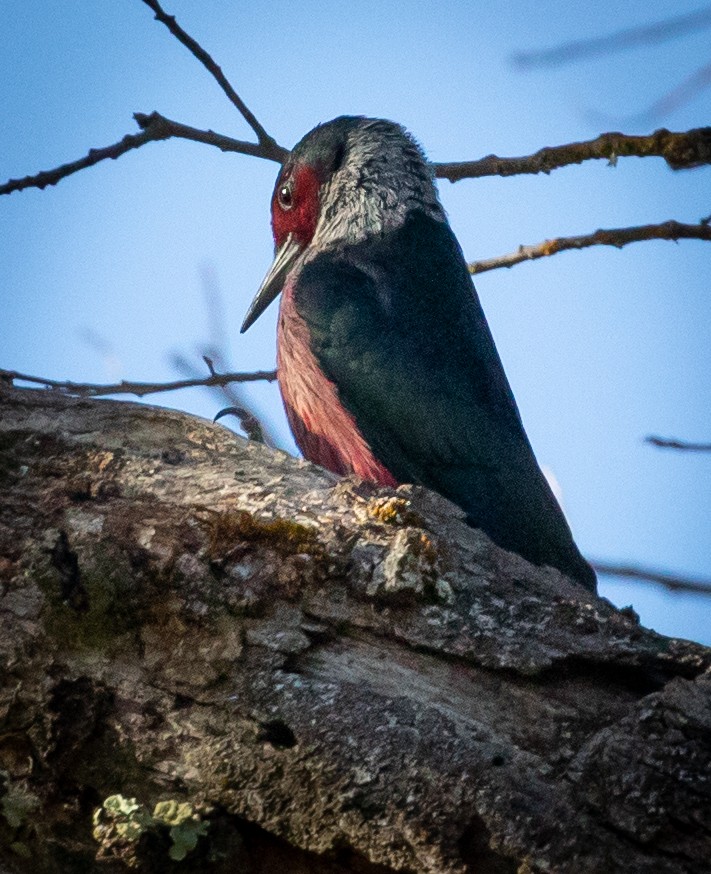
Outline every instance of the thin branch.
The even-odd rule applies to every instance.
[[[140,147],[150,142],[159,141],[175,137],[182,138],[215,146],[225,152],[232,152],[275,161],[281,163],[289,151],[278,145],[255,144],[234,139],[210,130],[204,131],[169,119],[156,112],[150,114],[134,113],[134,118],[143,131],[138,134],[129,134],[117,143],[102,148],[90,149],[88,155],[80,159],[37,174],[19,179],[12,179],[0,186],[0,195],[6,194],[32,187],[43,189],[50,185],[54,185],[71,174],[107,159],[115,160],[127,152]]]
[[[594,140],[541,149],[535,154],[523,157],[503,158],[491,155],[476,161],[434,164],[436,176],[455,182],[467,178],[479,178],[492,175],[505,176],[524,174],[549,173],[554,169],[592,159],[606,159],[614,163],[619,156],[663,157],[673,169],[691,168],[711,163],[711,128],[700,128],[684,132],[672,132],[662,129],[648,136],[630,136],[619,133],[602,134]],[[157,112],[134,114],[134,118],[143,131],[138,134],[128,134],[119,142],[109,146],[91,150],[85,157],[50,170],[0,185],[0,195],[32,187],[45,188],[78,171],[107,159],[114,159],[147,143],[177,137],[214,146],[226,152],[233,152],[283,163],[289,153],[287,149],[275,143],[250,143],[208,130],[201,130],[167,118]]]
[[[699,443],[663,438],[652,435],[645,438],[645,442],[659,448],[665,448],[689,452],[711,452],[711,443]]]
[[[509,268],[524,261],[534,260],[568,250],[582,249],[597,245],[607,245],[621,248],[629,243],[655,239],[676,241],[683,238],[690,239],[711,240],[711,226],[701,223],[692,225],[670,220],[660,224],[612,229],[600,229],[589,235],[555,238],[536,245],[520,246],[516,252],[494,258],[472,262],[467,266],[472,275],[503,267]]]
[[[614,165],[619,157],[633,156],[642,157],[662,157],[672,169],[688,169],[711,163],[711,126],[682,132],[671,132],[665,129],[660,129],[649,135],[643,136],[626,135],[618,132],[605,133],[592,140],[544,148],[530,156],[503,158],[492,155],[473,161],[434,164],[436,176],[454,182],[467,178],[477,178],[494,175],[503,176],[526,174],[549,173],[555,169],[593,159],[606,159]]]
[[[154,140],[162,138],[155,135],[154,130],[146,129],[140,134],[128,134],[119,142],[106,147],[95,149],[90,149],[88,154],[82,158],[47,171],[42,171],[35,175],[24,177],[20,179],[11,179],[0,186],[0,195],[8,194],[31,187],[43,189],[47,186],[56,184],[62,179],[78,171],[96,164],[105,159],[115,159],[127,152]]]
[[[571,41],[550,49],[516,53],[512,58],[513,63],[520,67],[545,66],[553,66],[587,57],[604,55],[638,46],[663,42],[677,37],[689,32],[694,32],[711,25],[711,9],[707,7],[678,17],[668,18],[650,25],[634,27],[596,38]]]
[[[268,134],[238,95],[224,75],[221,69],[206,51],[178,25],[174,17],[167,14],[156,0],[143,0],[153,11],[157,20],[165,24],[173,35],[190,50],[214,77],[230,100],[246,120],[259,139],[257,144],[240,141],[209,131],[203,131],[168,119],[155,112],[149,115],[138,113],[133,116],[143,131],[138,134],[128,134],[119,142],[106,147],[90,150],[87,156],[53,169],[19,179],[12,179],[0,186],[0,195],[33,187],[43,189],[78,171],[107,159],[115,159],[129,151],[153,141],[162,140],[175,136],[216,146],[224,151],[231,151],[282,162],[289,151],[281,146]]]
[[[593,567],[600,575],[620,577],[653,583],[675,592],[684,592],[711,595],[711,580],[690,579],[676,575],[649,569],[625,565],[618,565],[602,561],[590,561]]]
[[[246,403],[242,402],[226,408],[238,418],[241,427],[248,439],[274,447],[276,445],[270,434],[269,439],[265,439],[265,428],[255,414],[248,408]],[[188,358],[176,353],[171,356],[172,365],[180,372],[187,374],[195,374],[199,371]],[[232,380],[229,384],[218,383],[205,386],[232,400],[235,389],[235,384]],[[207,356],[203,356],[212,374],[216,375],[212,361]],[[219,411],[212,421],[217,421],[220,417]],[[201,377],[188,377],[192,379]]]
[[[257,136],[260,145],[269,148],[277,147],[277,143],[266,131],[236,92],[222,71],[220,67],[205,49],[179,26],[175,17],[166,13],[157,0],[142,0],[155,14],[155,18],[166,26],[171,33],[196,57],[216,80],[227,97],[237,109],[250,126]]]
[[[0,369],[0,380],[6,381],[12,384],[17,381],[39,385],[63,394],[85,397],[96,397],[120,394],[129,394],[141,397],[146,395],[195,387],[203,387],[224,386],[233,382],[275,381],[276,371],[237,372],[220,374],[214,372],[204,377],[160,383],[122,381],[114,384],[95,384],[53,380],[48,378],[38,377],[7,370]]]
[[[208,320],[208,340],[198,345],[197,352],[208,367],[209,372],[214,375],[219,371],[225,372],[233,370],[230,362],[229,335],[225,328],[226,321],[223,295],[213,270],[205,266],[201,271],[201,280]],[[249,439],[274,447],[278,447],[278,442],[271,426],[266,421],[262,422],[253,407],[253,402],[247,394],[243,383],[230,382],[226,385],[217,385],[209,388],[217,396],[222,407],[227,400],[229,411],[239,419],[239,425]],[[180,353],[172,353],[171,358],[172,364],[182,376],[189,378],[200,377],[201,367],[189,357]],[[220,418],[219,412],[214,421]]]
[[[134,119],[142,129],[151,131],[154,139],[165,139],[176,137],[215,146],[224,152],[233,152],[283,163],[290,151],[272,141],[256,144],[234,139],[228,136],[209,130],[198,129],[170,119],[154,111],[150,114],[134,113]]]

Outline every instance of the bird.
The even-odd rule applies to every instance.
[[[277,378],[286,414],[296,443],[306,459],[340,475],[354,474],[381,487],[415,483],[439,493],[464,510],[468,524],[485,532],[494,543],[536,565],[554,567],[592,592],[597,587],[594,571],[578,550],[565,517],[536,460],[460,246],[450,226],[436,189],[433,169],[415,138],[395,121],[359,116],[342,116],[313,128],[289,153],[279,173],[270,204],[276,255],[246,314],[241,331],[246,331],[281,292],[277,332]]]

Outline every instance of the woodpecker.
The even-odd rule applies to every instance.
[[[470,525],[481,529],[500,547],[517,553],[535,564],[553,566],[594,592],[596,576],[575,545],[568,524],[534,456],[462,252],[438,198],[432,168],[418,144],[400,125],[383,119],[343,116],[316,127],[292,149],[278,176],[270,205],[276,256],[245,317],[241,332],[247,330],[281,291],[277,345],[277,376],[288,421],[305,458],[338,474],[354,474],[383,486],[418,483],[441,494],[465,510]]]

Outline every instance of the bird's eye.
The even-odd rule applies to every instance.
[[[293,205],[293,187],[291,182],[287,182],[281,185],[280,184],[277,194],[277,198],[280,206],[285,210],[291,209]]]

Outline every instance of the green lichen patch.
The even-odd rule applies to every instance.
[[[197,817],[191,805],[185,802],[181,803],[174,800],[170,800],[157,803],[152,814],[155,822],[164,824],[170,828],[171,846],[169,850],[170,857],[178,862],[184,859],[197,845],[199,837],[206,835],[208,831],[208,824]]]
[[[126,798],[118,793],[108,797],[94,813],[92,835],[100,846],[96,857],[101,860],[120,859],[129,867],[134,867],[138,864],[141,846],[152,837],[159,840],[167,834],[169,839],[167,849],[168,856],[175,861],[181,861],[196,848],[199,838],[207,834],[210,825],[201,819],[189,803],[168,800],[157,803],[152,813],[134,798]]]
[[[127,798],[119,794],[107,797],[101,807],[96,809],[93,816],[92,835],[99,845],[97,860],[121,859],[128,867],[135,867],[138,861],[136,856],[139,840],[151,827],[153,823],[152,818],[144,806],[138,803],[135,798]]]

